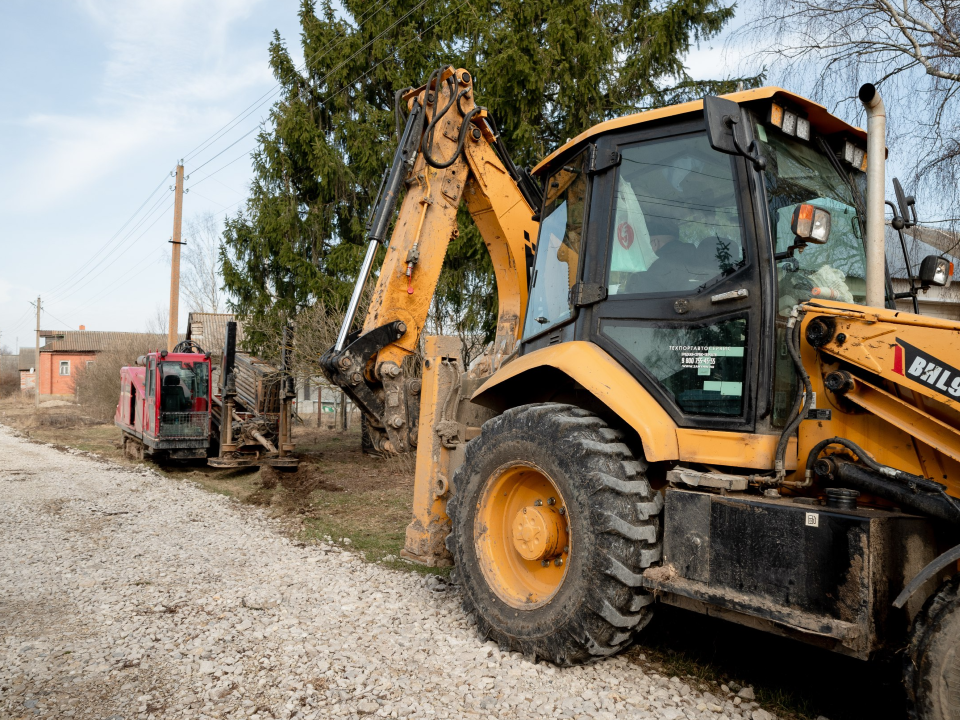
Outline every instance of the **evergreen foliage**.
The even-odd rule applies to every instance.
[[[286,320],[318,301],[334,307],[348,298],[365,248],[365,224],[396,143],[394,91],[422,84],[433,69],[446,64],[465,67],[474,75],[478,104],[488,106],[517,165],[531,165],[565,141],[601,120],[646,108],[733,89],[739,79],[697,83],[687,76],[682,60],[693,44],[717,34],[735,11],[720,0],[624,0],[345,0],[336,13],[330,1],[303,0],[300,11],[305,68],[296,66],[283,39],[276,32],[270,47],[270,65],[283,91],[259,134],[251,193],[245,209],[226,222],[221,252],[226,290],[233,296],[233,309],[248,318],[253,349]],[[436,316],[455,317],[455,323],[493,332],[497,310],[492,269],[483,244],[467,213],[461,212],[459,237],[451,244],[438,291]],[[757,84],[758,78],[746,78],[748,87]]]

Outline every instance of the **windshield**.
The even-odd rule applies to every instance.
[[[209,366],[206,362],[172,361],[164,361],[160,363],[161,409],[165,412],[180,412],[203,411],[208,410]]]
[[[784,252],[796,239],[789,226],[795,207],[803,202],[827,209],[831,215],[831,230],[827,243],[820,245],[810,244],[802,251],[795,252],[794,257],[777,263],[779,315],[788,315],[795,304],[812,299],[834,300],[860,304],[865,304],[865,255],[861,229],[854,192],[816,142],[801,142],[785,136],[776,129],[757,124],[757,136],[768,165],[764,175],[773,240],[776,252]],[[860,197],[865,195],[865,173],[851,172],[852,179],[858,186]]]
[[[848,182],[837,170],[816,141],[807,143],[783,135],[778,129],[756,124],[756,135],[767,163],[764,176],[773,244],[776,252],[784,252],[796,241],[789,225],[797,204],[807,203],[829,210],[831,217],[830,233],[825,245],[809,244],[801,251],[797,250],[792,257],[777,262],[778,305],[775,327],[775,357],[772,424],[781,428],[788,421],[790,408],[798,390],[798,380],[785,343],[787,317],[795,305],[813,299],[865,304],[865,253],[857,207],[865,193],[865,173],[849,171],[857,190],[858,199]]]

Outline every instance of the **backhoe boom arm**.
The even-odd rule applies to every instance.
[[[357,403],[366,416],[377,449],[387,453],[407,452],[417,445],[420,380],[403,376],[403,360],[416,352],[432,301],[450,240],[457,235],[457,211],[462,199],[480,232],[494,264],[499,305],[497,330],[491,361],[492,369],[514,350],[521,334],[528,289],[527,257],[532,257],[538,225],[528,197],[533,195],[511,163],[483,109],[474,103],[473,78],[465,70],[448,67],[434,72],[425,86],[406,94],[411,112],[371,220],[368,249],[337,343],[320,361],[325,375]],[[349,332],[378,248],[393,215],[402,182],[407,186],[361,332]]]

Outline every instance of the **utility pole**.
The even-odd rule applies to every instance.
[[[38,295],[36,306],[36,327],[35,350],[35,365],[34,369],[35,387],[35,410],[39,411],[40,391],[40,327],[41,305],[41,299]]]
[[[171,280],[168,332],[168,352],[172,352],[177,343],[178,331],[179,296],[181,240],[182,208],[184,173],[184,168],[181,160],[176,169],[176,178],[173,234],[172,241]]]

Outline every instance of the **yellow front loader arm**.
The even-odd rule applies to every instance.
[[[865,449],[878,463],[945,484],[948,494],[960,498],[960,351],[960,323],[891,310],[838,303],[808,303],[803,327],[808,344],[804,351],[804,366],[817,368],[811,379],[817,398],[818,421],[802,423],[800,437],[800,457],[804,459],[819,442],[835,436],[846,437]]]
[[[427,338],[422,378],[406,376],[402,362],[417,351],[450,240],[458,233],[457,210],[464,201],[490,253],[496,277],[499,312],[495,343],[485,362],[490,373],[515,350],[522,330],[528,291],[528,259],[533,257],[539,223],[533,219],[539,191],[514,168],[485,109],[475,104],[472,76],[466,70],[448,67],[434,72],[424,86],[403,94],[411,113],[371,221],[367,255],[336,346],[320,359],[325,375],[348,394],[363,411],[375,448],[386,454],[417,451],[414,520],[408,529],[405,555],[432,565],[445,560],[443,542],[448,526],[445,508],[450,458],[459,445],[450,438],[467,439],[468,427],[482,424],[483,409],[473,408],[476,418],[458,417],[457,405],[474,389],[465,378],[457,338]],[[407,187],[361,331],[349,333],[364,284],[393,214],[402,183]]]

